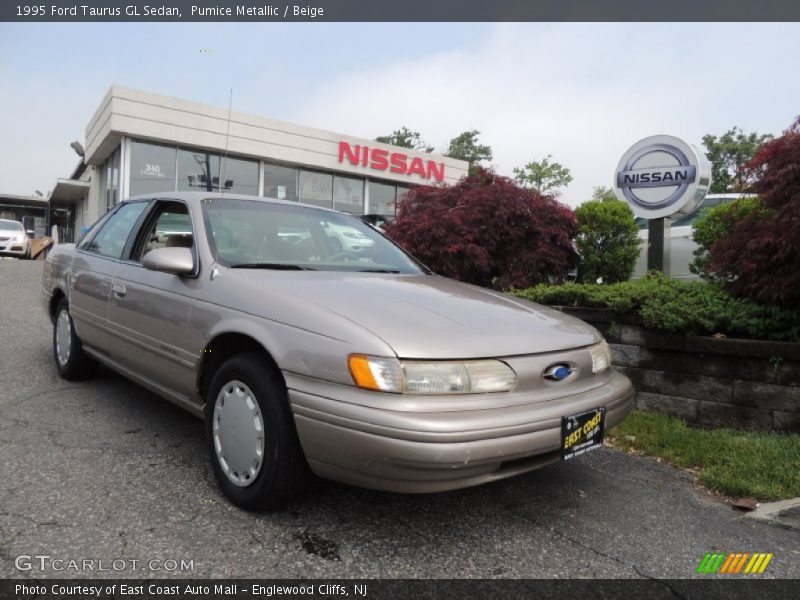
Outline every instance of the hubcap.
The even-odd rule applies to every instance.
[[[253,483],[261,469],[264,455],[265,440],[263,418],[256,397],[248,386],[239,380],[233,380],[224,385],[217,396],[213,416],[213,440],[216,456],[223,472],[232,483],[241,487],[246,487]]]
[[[65,366],[69,359],[71,351],[71,321],[67,310],[63,310],[59,313],[56,325],[56,352],[58,360],[61,366]]]

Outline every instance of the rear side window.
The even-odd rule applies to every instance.
[[[83,250],[112,258],[121,258],[125,246],[140,216],[149,203],[146,202],[137,202],[124,205],[112,215],[108,219],[101,227],[95,236],[88,243],[83,246]]]

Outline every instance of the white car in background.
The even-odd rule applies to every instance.
[[[344,225],[337,225],[332,223],[328,223],[325,229],[327,234],[337,251],[341,253],[353,253],[357,254],[370,249],[374,246],[374,241],[360,231],[353,227]]]
[[[30,249],[28,235],[22,223],[14,220],[0,219],[0,256],[12,256],[24,258],[29,257]]]
[[[703,215],[706,209],[748,196],[747,194],[728,193],[730,194],[711,194],[707,195],[697,210],[672,222],[670,228],[670,246],[669,275],[674,278],[683,279],[698,279],[699,277],[690,271],[689,266],[694,260],[694,251],[698,246],[693,237],[693,223]],[[642,278],[647,272],[648,223],[647,219],[638,218],[636,220],[639,227],[639,237],[642,241],[640,253],[636,263],[633,278]]]

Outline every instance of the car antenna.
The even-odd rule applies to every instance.
[[[232,109],[232,103],[233,89],[231,88],[229,92],[229,101],[227,125],[226,133],[225,148],[222,161],[220,177],[220,192],[223,196],[226,188],[225,170],[226,171],[228,151],[229,138]]]

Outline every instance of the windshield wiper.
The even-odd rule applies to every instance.
[[[284,263],[272,263],[261,262],[257,263],[245,263],[233,264],[230,268],[266,269],[279,270],[291,270],[314,271],[314,268],[296,264]]]
[[[396,269],[380,268],[368,268],[366,269],[359,269],[358,272],[383,273],[400,273],[400,271]]]

